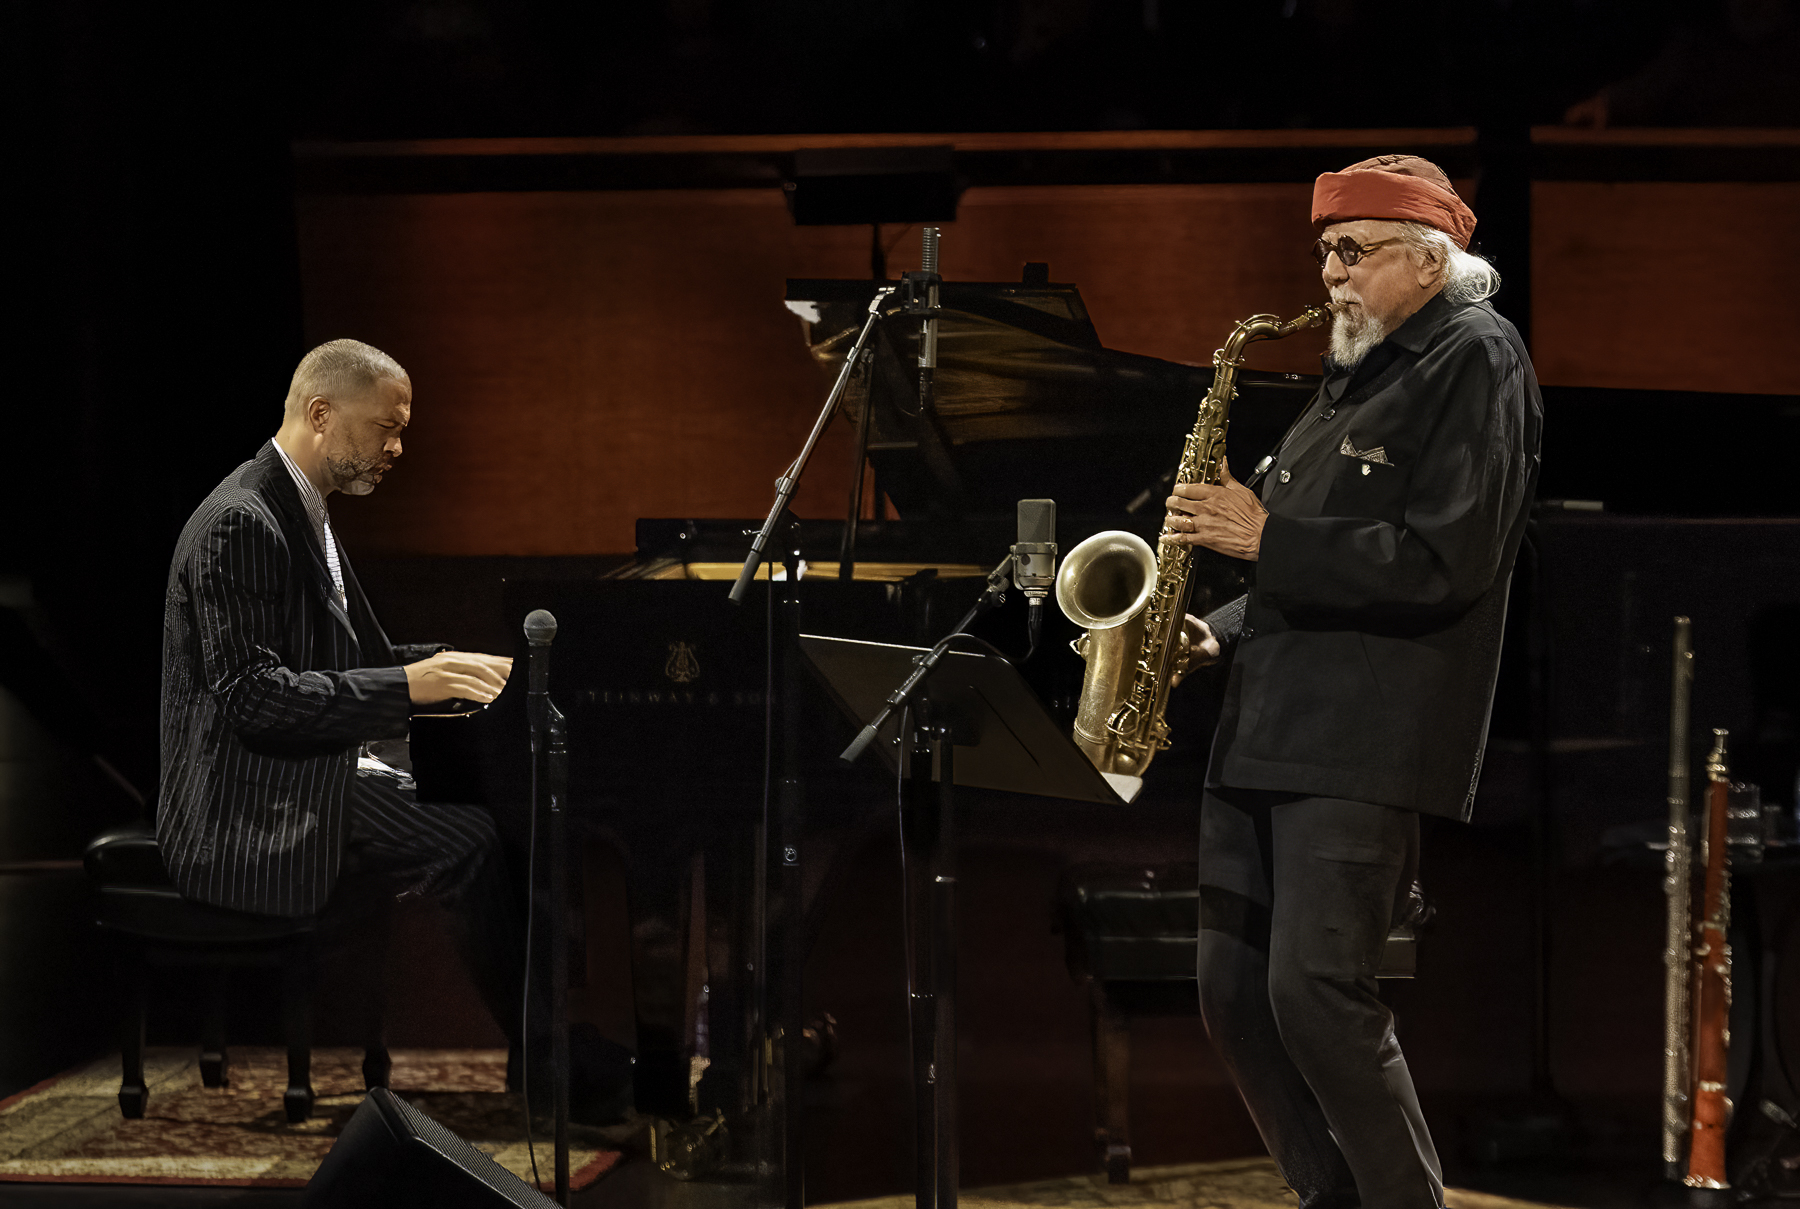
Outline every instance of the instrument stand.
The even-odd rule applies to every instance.
[[[911,1003],[917,1144],[916,1203],[919,1209],[957,1209],[959,1169],[956,1048],[956,895],[957,863],[955,787],[961,785],[1115,805],[1125,802],[1079,750],[1008,660],[998,654],[948,650],[948,638],[932,650],[803,634],[799,645],[844,713],[877,733],[872,745],[892,771],[899,770],[904,740],[912,810],[922,813],[923,803],[936,797],[935,828],[928,828],[924,861],[929,884],[928,900],[908,921],[918,979],[910,977]],[[896,734],[895,700],[904,702],[918,719],[907,736]],[[905,678],[901,689],[884,697],[887,686]],[[855,751],[870,745],[859,736]]]

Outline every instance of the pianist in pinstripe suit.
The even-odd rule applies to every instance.
[[[322,914],[343,874],[369,875],[400,894],[441,899],[459,925],[459,946],[491,1011],[514,1038],[522,930],[492,820],[482,808],[417,804],[403,755],[391,765],[366,754],[373,741],[405,739],[413,708],[457,698],[489,702],[505,684],[511,659],[389,643],[329,525],[324,499],[335,490],[357,495],[371,492],[402,451],[401,436],[411,417],[411,381],[390,357],[360,342],[339,339],[314,350],[298,365],[277,436],[219,485],[187,521],[174,556],[166,594],[158,834],[168,873],[185,896],[225,908],[288,917]]]

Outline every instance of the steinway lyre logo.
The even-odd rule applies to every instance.
[[[669,643],[670,654],[664,668],[665,675],[675,683],[682,684],[692,682],[700,676],[700,669],[695,648],[692,644],[682,641]]]

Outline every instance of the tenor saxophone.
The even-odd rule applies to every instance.
[[[1074,728],[1074,741],[1102,774],[1141,778],[1157,752],[1167,747],[1166,699],[1188,656],[1184,623],[1191,592],[1191,546],[1164,542],[1158,553],[1134,533],[1116,530],[1096,534],[1075,547],[1064,560],[1055,584],[1056,598],[1065,615],[1087,631],[1072,645],[1087,663]],[[1176,482],[1218,484],[1222,479],[1230,407],[1247,346],[1254,341],[1279,339],[1325,322],[1334,308],[1330,303],[1313,306],[1285,324],[1275,315],[1259,314],[1239,322],[1213,358],[1214,379],[1186,441]],[[1166,519],[1163,534],[1174,532]]]

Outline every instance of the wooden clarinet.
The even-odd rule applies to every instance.
[[[1682,1180],[1686,1166],[1686,1144],[1691,1122],[1690,1094],[1692,1077],[1689,1041],[1692,916],[1691,891],[1691,852],[1688,825],[1690,806],[1690,708],[1694,669],[1690,619],[1679,615],[1674,621],[1667,806],[1668,828],[1664,888],[1668,904],[1665,952],[1665,1063],[1663,1089],[1662,1148],[1666,1179]]]
[[[1714,729],[1715,744],[1707,762],[1708,787],[1703,862],[1705,871],[1701,914],[1694,956],[1699,965],[1694,1007],[1694,1072],[1687,1186],[1702,1189],[1726,1189],[1725,1137],[1732,1106],[1726,1094],[1731,988],[1731,956],[1728,943],[1730,862],[1728,849],[1729,781],[1725,729]]]

